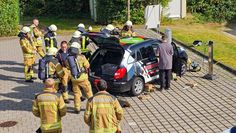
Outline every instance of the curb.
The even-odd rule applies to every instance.
[[[200,56],[205,57],[203,58],[208,59],[208,56],[207,56],[200,52],[195,49],[192,48],[188,46],[182,42],[177,40],[173,38],[171,39],[178,44],[179,44],[185,48]],[[224,64],[214,59],[213,58],[214,65],[218,65],[219,66],[225,70],[231,73],[235,76],[236,76],[236,69],[235,69]]]

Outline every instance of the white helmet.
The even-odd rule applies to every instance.
[[[72,37],[77,38],[79,38],[81,36],[81,32],[79,31],[75,31],[72,36]]]
[[[107,30],[111,31],[115,29],[115,28],[112,24],[108,24],[106,27]]]
[[[26,26],[24,26],[21,31],[21,32],[25,34],[30,32],[30,28]]]
[[[133,25],[131,21],[129,19],[125,24],[125,25],[130,26],[132,26]]]
[[[48,29],[53,32],[56,32],[57,30],[57,26],[53,24],[49,26]]]
[[[76,27],[81,28],[85,28],[85,25],[82,23],[81,23]]]
[[[47,55],[56,55],[56,54],[58,50],[57,48],[53,47],[52,47],[48,49]]]
[[[91,31],[93,30],[92,26],[89,26],[88,30]]]
[[[70,47],[76,48],[80,49],[81,47],[81,45],[77,42],[73,42]]]

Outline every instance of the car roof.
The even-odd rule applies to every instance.
[[[102,44],[104,43],[105,45],[102,47],[107,47],[105,46],[107,45],[109,47],[107,44],[113,45],[116,45],[116,47],[121,47],[125,50],[130,50],[132,51],[140,48],[144,46],[145,45],[151,45],[156,42],[162,43],[161,42],[159,39],[147,38],[145,38],[145,40],[141,42],[133,44],[125,45],[119,44],[119,39],[115,37],[105,37],[100,33],[94,32],[92,33],[87,33],[87,34],[95,43]]]
[[[146,46],[144,45],[148,46],[151,45],[155,43],[160,43],[162,42],[158,39],[149,39],[145,40],[142,42],[135,44],[130,45],[127,47],[128,46],[125,47],[124,45],[125,49],[133,51],[133,50],[140,49],[140,48]]]

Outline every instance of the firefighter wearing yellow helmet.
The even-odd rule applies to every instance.
[[[33,66],[35,62],[35,58],[34,57],[36,52],[30,39],[30,33],[29,35],[30,29],[31,28],[24,26],[18,35],[19,38],[20,36],[20,45],[22,49],[24,60],[24,67],[25,81],[28,82],[33,82],[34,74],[33,70]]]

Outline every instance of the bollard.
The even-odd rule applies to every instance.
[[[165,31],[165,33],[168,39],[167,42],[171,44],[172,40],[172,32],[170,28],[166,28]]]
[[[213,63],[214,65],[213,56],[213,41],[209,41],[208,44],[208,74],[206,74],[203,78],[210,80],[214,80],[218,77],[214,74],[213,73]]]

